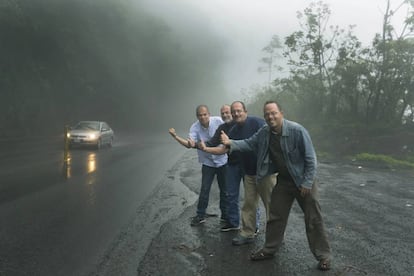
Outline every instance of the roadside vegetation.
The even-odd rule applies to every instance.
[[[352,155],[354,159],[374,161],[388,164],[392,166],[406,166],[412,168],[414,157],[414,2],[406,0],[384,1],[382,26],[378,26],[379,32],[374,35],[370,45],[364,46],[353,31],[359,26],[350,26],[345,29],[328,25],[331,12],[328,5],[321,2],[314,2],[302,11],[297,13],[300,29],[281,39],[276,34],[263,49],[264,54],[259,71],[268,74],[268,84],[264,86],[256,86],[245,92],[246,100],[249,104],[249,112],[261,114],[263,103],[269,99],[276,99],[281,103],[286,117],[299,122],[309,129],[317,149],[323,152],[322,156],[334,156],[338,158]],[[396,27],[392,23],[396,13],[406,14],[405,21]]]
[[[356,161],[361,161],[374,162],[382,164],[390,168],[399,168],[410,169],[414,169],[414,159],[412,158],[411,157],[412,161],[406,160],[399,160],[394,158],[390,156],[380,154],[360,153],[355,156]]]

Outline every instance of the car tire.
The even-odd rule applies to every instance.
[[[102,146],[102,140],[100,139],[99,138],[96,145],[96,149],[99,150]]]
[[[109,147],[112,147],[114,138],[112,137],[111,137],[108,144]]]

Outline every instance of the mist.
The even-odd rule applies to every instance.
[[[225,40],[213,32],[202,14],[176,3],[167,5],[163,2],[115,0],[86,1],[76,0],[24,0],[2,6],[0,49],[3,53],[1,63],[2,79],[0,83],[1,99],[0,108],[1,112],[0,129],[3,136],[38,132],[38,135],[59,132],[64,124],[72,124],[79,120],[105,120],[115,129],[135,131],[158,131],[168,127],[185,128],[195,119],[195,107],[199,104],[208,104],[212,114],[218,114],[219,106],[229,101],[222,74],[222,69],[228,56]]]
[[[212,114],[217,115],[221,104],[245,99],[244,91],[257,84],[262,86],[267,80],[267,75],[257,72],[263,49],[275,34],[282,38],[297,28],[296,11],[301,10],[307,5],[308,1],[294,0],[283,6],[271,0],[251,1],[131,0],[21,0],[8,2],[1,5],[0,30],[1,69],[0,90],[0,136],[12,136],[36,132],[42,134],[60,132],[63,125],[72,124],[79,120],[105,120],[116,129],[136,131],[161,130],[171,127],[187,129],[189,124],[195,120],[195,107],[199,104],[207,104]],[[362,3],[355,0],[345,4],[338,0],[326,0],[333,8],[332,23],[341,25],[356,24],[356,32],[364,43],[369,43],[381,26],[381,1],[372,0]]]

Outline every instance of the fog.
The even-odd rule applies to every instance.
[[[282,39],[300,28],[296,16],[298,11],[303,11],[313,1],[303,0],[293,0],[283,3],[272,0],[202,0],[196,1],[188,0],[173,1],[169,0],[139,1],[144,4],[146,10],[162,19],[175,29],[185,30],[190,40],[200,26],[209,30],[223,44],[222,53],[224,57],[218,69],[221,73],[226,96],[231,100],[240,99],[244,97],[242,92],[255,84],[266,84],[268,75],[258,72],[259,60],[263,55],[262,49],[269,43],[273,35],[277,35]],[[387,0],[351,0],[347,1],[339,0],[325,0],[321,1],[328,4],[331,10],[330,25],[337,26],[344,29],[351,25],[355,25],[354,34],[366,45],[370,44],[375,34],[381,32],[383,16]],[[394,14],[393,22],[397,30],[400,31],[399,24],[404,20],[406,13],[402,9]],[[398,0],[391,0],[391,8],[396,9],[402,1]]]
[[[257,72],[263,48],[275,34],[282,38],[297,29],[296,12],[305,8],[311,1],[293,0],[282,4],[276,1],[230,0],[175,0],[23,0],[3,3],[0,34],[1,66],[3,77],[1,81],[0,124],[1,135],[12,135],[16,133],[47,132],[60,131],[62,125],[74,123],[79,120],[106,120],[116,129],[136,131],[147,130],[162,131],[171,126],[185,130],[195,119],[195,107],[199,104],[207,104],[212,114],[217,115],[221,104],[244,99],[245,90],[256,84],[263,84],[268,76]],[[357,24],[356,33],[364,43],[369,43],[381,26],[381,10],[386,2],[377,0],[357,1],[326,0],[332,7],[332,24],[344,25]],[[49,121],[48,129],[44,125],[45,120]]]
[[[0,107],[0,136],[11,136],[35,133],[39,135],[60,132],[65,124],[72,124],[79,120],[106,120],[115,130],[148,131],[159,131],[171,126],[186,126],[195,119],[195,105],[203,103],[208,104],[212,110],[217,110],[225,91],[220,70],[225,58],[225,51],[220,39],[201,21],[196,21],[197,14],[181,22],[177,20],[169,21],[154,13],[140,1],[123,1],[103,0],[97,1],[70,0],[24,0],[3,4],[0,31],[0,40],[2,79],[0,83],[1,98]],[[176,15],[181,11],[177,8]]]

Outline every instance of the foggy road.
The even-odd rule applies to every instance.
[[[0,141],[0,221],[1,225],[0,246],[0,275],[84,275],[93,274],[104,260],[106,255],[124,229],[134,218],[141,205],[153,190],[166,172],[180,157],[184,152],[180,147],[174,146],[168,134],[117,136],[113,147],[99,150],[84,148],[70,150],[68,156],[70,160],[67,167],[63,167],[63,139],[59,137],[53,138],[38,138],[31,141]],[[149,232],[148,236],[157,234]]]

